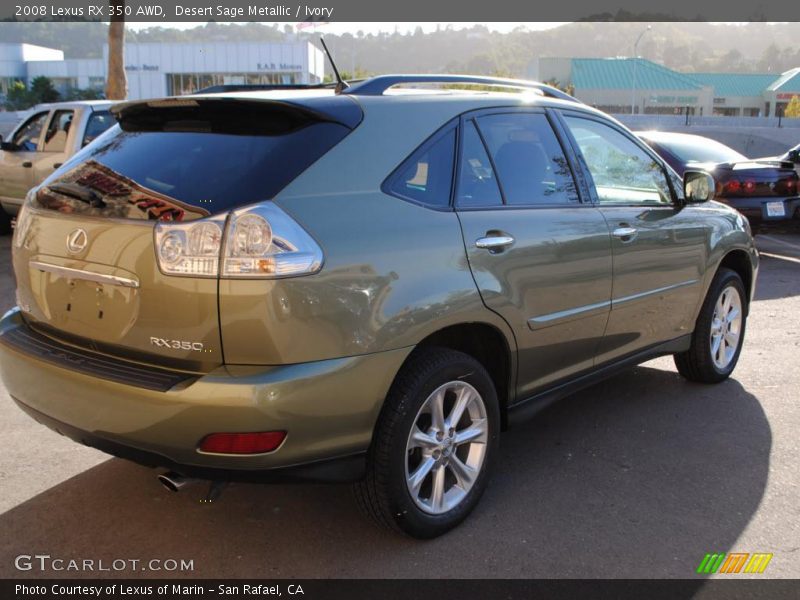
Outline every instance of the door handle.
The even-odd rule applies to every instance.
[[[630,227],[624,226],[626,227],[620,227],[614,230],[612,234],[615,237],[620,239],[624,243],[628,243],[633,241],[637,237],[638,233],[637,228]]]
[[[32,168],[33,165],[31,161],[26,161],[22,163],[22,167],[27,168]]]
[[[515,240],[512,236],[505,234],[497,234],[493,235],[489,235],[480,238],[475,241],[475,245],[477,248],[489,250],[490,253],[498,253],[502,251],[513,244]]]
[[[60,163],[55,163],[53,164],[53,168],[56,169],[60,168],[63,164],[63,163],[58,162]]]

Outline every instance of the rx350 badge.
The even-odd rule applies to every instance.
[[[200,342],[193,342],[181,340],[172,340],[155,337],[150,337],[150,341],[151,345],[161,348],[166,348],[170,349],[200,352],[204,352],[204,345]]]

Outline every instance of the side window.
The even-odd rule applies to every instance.
[[[43,151],[48,152],[63,152],[66,148],[67,139],[74,115],[74,111],[70,110],[59,110],[54,113],[47,130]]]
[[[565,115],[565,119],[580,149],[584,162],[592,177],[600,204],[672,204],[672,196],[663,166],[623,134],[604,124],[593,120]]]
[[[456,128],[451,128],[448,132],[425,144],[400,166],[390,178],[387,192],[434,207],[448,207],[450,202],[455,151]]]
[[[490,159],[473,120],[469,120],[464,126],[460,162],[460,169],[457,190],[456,204],[461,207],[492,206],[502,205],[502,198]]]
[[[81,146],[84,146],[90,143],[117,122],[109,111],[98,111],[92,112],[88,119],[84,135]]]
[[[561,204],[579,203],[579,198],[571,170],[558,140],[546,116],[540,113],[505,113],[477,118],[478,125],[491,155],[502,189],[506,204],[511,205]]]
[[[39,139],[49,112],[42,112],[33,116],[18,129],[12,140],[13,144],[23,151],[36,151],[38,146]]]

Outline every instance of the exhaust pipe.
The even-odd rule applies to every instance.
[[[198,482],[198,480],[190,478],[187,478],[173,471],[169,471],[158,476],[158,481],[168,490],[172,492],[177,492],[187,485]]]

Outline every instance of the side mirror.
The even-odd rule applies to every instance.
[[[704,171],[695,171],[687,170],[684,174],[683,184],[684,186],[684,196],[687,203],[701,203],[714,199],[715,182],[712,176],[708,173]]]
[[[11,142],[1,141],[0,139],[0,150],[12,152],[17,150],[18,149],[16,145],[15,145]]]
[[[796,163],[800,162],[800,149],[793,149],[788,153],[788,157],[789,161]]]

